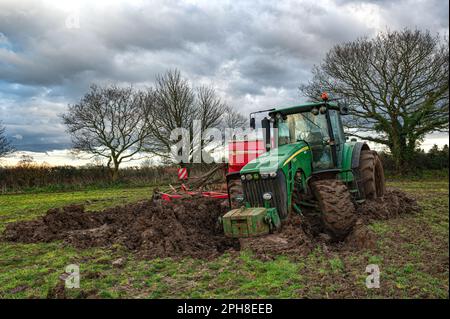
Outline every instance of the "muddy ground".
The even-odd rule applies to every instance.
[[[115,244],[122,244],[142,258],[171,257],[179,257],[190,256],[196,258],[211,258],[227,251],[235,252],[243,248],[251,249],[261,259],[270,259],[281,254],[295,256],[300,256],[311,251],[318,243],[327,246],[331,249],[354,249],[371,248],[375,243],[375,235],[365,226],[372,220],[393,218],[403,214],[419,212],[419,208],[414,198],[396,189],[388,189],[384,198],[373,200],[357,205],[358,221],[352,232],[343,242],[335,243],[324,233],[317,215],[312,212],[304,212],[304,216],[294,215],[284,222],[281,232],[262,237],[236,240],[225,237],[217,219],[228,210],[222,201],[201,197],[188,200],[167,202],[159,200],[151,200],[95,212],[86,212],[83,205],[74,205],[50,210],[42,217],[35,220],[8,224],[0,239],[5,241],[29,243],[62,240],[67,244],[79,248],[86,248],[96,246],[105,247]]]

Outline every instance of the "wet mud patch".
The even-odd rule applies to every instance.
[[[415,198],[409,195],[404,192],[394,188],[387,188],[387,189],[383,197],[366,201],[357,205],[357,211],[358,217],[363,219],[366,223],[372,220],[380,220],[396,218],[401,215],[418,213],[421,210]]]
[[[195,198],[188,201],[180,201],[166,202],[158,200],[151,200],[105,210],[97,212],[86,212],[83,205],[73,205],[58,209],[49,210],[44,216],[35,220],[8,224],[1,238],[7,241],[29,243],[62,240],[66,243],[78,248],[101,247],[117,243],[121,244],[145,258],[189,256],[203,258],[218,255],[230,249],[239,249],[239,241],[225,237],[217,218],[227,211],[220,201],[208,198]]]
[[[262,237],[240,239],[242,248],[248,248],[253,251],[258,258],[264,259],[273,259],[280,255],[288,255],[293,257],[302,256],[310,252],[319,245],[328,249],[337,251],[344,250],[352,250],[375,249],[377,237],[375,233],[367,226],[371,221],[395,218],[407,214],[411,214],[419,212],[420,208],[415,199],[411,196],[397,189],[392,189],[388,188],[384,197],[366,201],[360,204],[356,204],[357,220],[351,231],[343,241],[338,242],[334,242],[331,237],[325,231],[321,221],[320,213],[313,209],[303,209],[303,216],[295,215],[291,215],[288,220],[284,221],[281,233],[276,233]]]
[[[419,208],[414,198],[396,189],[388,189],[383,198],[369,200],[357,205],[358,221],[344,241],[337,243],[332,242],[330,237],[323,230],[319,213],[305,210],[303,216],[293,214],[283,222],[282,231],[262,237],[239,239],[225,238],[219,218],[229,210],[220,200],[201,197],[169,202],[155,199],[112,208],[96,212],[86,212],[83,205],[74,205],[50,210],[43,216],[34,220],[8,224],[0,239],[5,241],[26,243],[47,242],[62,240],[67,244],[82,249],[92,247],[106,247],[116,244],[121,244],[143,258],[185,257],[208,258],[220,255],[227,251],[252,250],[256,256],[265,259],[272,259],[279,255],[303,256],[313,250],[318,245],[326,245],[332,249],[370,249],[375,247],[376,237],[366,225],[374,220],[394,218],[406,214],[418,212]]]
[[[249,249],[254,252],[256,256],[263,260],[267,259],[268,260],[272,259],[279,255],[299,256],[307,254],[314,248],[314,241],[303,229],[304,220],[298,215],[292,215],[286,220],[282,222],[282,231],[272,234],[260,237],[248,238],[241,238],[240,242],[242,249]]]

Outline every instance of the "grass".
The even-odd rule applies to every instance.
[[[88,210],[96,210],[137,201],[141,199],[150,198],[152,194],[152,189],[148,187],[139,187],[135,188],[121,188],[91,189],[81,191],[63,192],[40,193],[7,195],[0,195],[0,232],[4,229],[6,223],[11,222],[32,219],[44,214],[49,208],[59,207],[71,204],[85,204]]]
[[[423,209],[421,213],[384,221],[377,221],[369,226],[378,236],[376,249],[359,251],[330,250],[319,246],[306,256],[294,260],[284,256],[268,261],[262,261],[254,257],[251,252],[227,253],[217,258],[205,261],[190,258],[141,260],[122,247],[115,245],[108,249],[98,248],[79,250],[66,246],[58,242],[33,244],[0,243],[0,298],[45,298],[49,290],[60,281],[59,277],[68,264],[79,264],[81,273],[81,288],[68,290],[68,296],[73,298],[91,296],[106,298],[361,298],[448,298],[449,279],[448,252],[449,247],[448,182],[445,178],[422,181],[403,180],[388,183],[416,196]],[[0,232],[7,222],[32,219],[44,214],[47,209],[74,203],[84,203],[91,211],[148,198],[152,192],[150,188],[111,189],[56,193],[43,193],[0,196]],[[378,264],[381,272],[380,289],[367,289],[365,285],[366,274],[365,269],[368,264]],[[123,268],[113,267],[112,262],[119,258],[126,258]]]
[[[95,191],[108,189],[115,189],[138,188],[160,186],[160,181],[156,181],[159,183],[137,180],[128,181],[124,180],[115,182],[99,182],[88,184],[52,184],[44,186],[24,187],[16,189],[8,189],[4,188],[0,189],[0,195],[26,194],[47,193],[55,193],[85,191]]]

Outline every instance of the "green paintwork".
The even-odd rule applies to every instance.
[[[271,230],[275,228],[275,229],[279,229],[281,226],[281,220],[277,212],[276,208],[267,208],[266,218],[266,222],[269,223]]]
[[[303,147],[308,145],[304,142],[297,142],[299,143],[287,144],[283,145],[277,148],[264,153],[258,157],[246,164],[240,171],[241,175],[249,173],[266,173],[275,172],[279,169],[283,167],[283,165],[289,158]],[[292,160],[298,161],[297,157]],[[310,153],[310,151],[305,151],[305,153]]]
[[[275,208],[265,208],[261,207],[255,208],[251,208],[241,207],[241,208],[232,210],[225,214],[222,218],[223,227],[225,235],[229,237],[239,238],[244,237],[252,237],[267,234],[274,228],[280,228],[281,222]]]
[[[340,175],[340,179],[348,183],[352,181],[354,177],[352,172],[351,171],[353,149],[356,143],[354,142],[348,142],[343,145],[342,160],[342,166]]]
[[[248,163],[241,169],[240,174],[243,175],[256,173],[261,174],[273,172],[284,174],[286,183],[287,200],[286,204],[289,211],[292,209],[292,196],[294,185],[294,180],[297,173],[301,174],[301,182],[303,191],[307,189],[308,178],[312,176],[313,172],[313,162],[312,153],[307,143],[303,141],[299,141],[291,144],[285,144],[275,149],[269,151]],[[268,233],[270,230],[270,226],[279,218],[275,208],[251,207],[250,202],[245,202],[245,208],[228,212],[224,217],[223,222],[225,233],[231,237],[242,237],[255,236]],[[352,158],[355,142],[346,142],[339,145],[340,149],[337,153],[341,158],[337,160],[340,166],[335,168],[339,169],[338,177],[345,182],[349,184],[354,180],[352,169]],[[308,103],[291,107],[279,108],[269,113],[270,116],[280,113],[286,115],[305,112],[309,112],[315,107],[326,106],[328,109],[339,110],[339,106],[334,103],[328,103],[320,102],[318,103]],[[272,216],[270,212],[275,212],[276,216]],[[297,212],[301,211],[300,207],[297,207]],[[262,220],[266,220],[265,224]]]

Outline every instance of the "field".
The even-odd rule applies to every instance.
[[[449,187],[447,179],[426,179],[425,181],[405,180],[387,183],[391,187],[397,187],[416,197],[422,209],[420,213],[374,222],[369,226],[377,235],[376,248],[356,251],[332,249],[319,245],[305,257],[294,259],[282,256],[266,261],[257,258],[248,250],[232,253],[226,253],[216,258],[201,260],[189,258],[140,259],[119,244],[108,248],[76,249],[59,242],[28,244],[0,242],[0,298],[41,298],[52,297],[66,266],[70,264],[80,264],[81,280],[79,289],[66,290],[66,298],[247,298],[448,298],[449,280]],[[48,209],[75,203],[84,204],[91,211],[137,201],[151,196],[151,188],[108,189],[54,193],[31,193],[15,195],[0,195],[0,233],[4,230],[7,223],[33,219],[44,214]],[[368,289],[365,285],[366,274],[365,269],[368,264],[377,264],[381,270],[380,289]],[[120,258],[126,261],[121,267],[115,267],[112,263]]]

